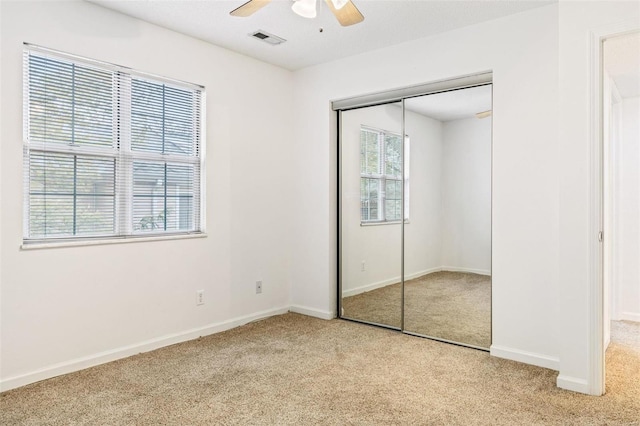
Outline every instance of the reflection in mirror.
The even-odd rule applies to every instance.
[[[405,131],[411,138],[410,152],[411,212],[410,223],[405,225],[404,244],[405,261],[404,330],[408,332],[487,349],[491,343],[491,101],[491,85],[477,87],[405,99]]]
[[[341,317],[401,329],[402,302],[401,273],[402,229],[402,187],[404,179],[402,173],[402,103],[387,104],[340,112],[340,249]]]

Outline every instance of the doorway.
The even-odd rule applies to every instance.
[[[605,381],[605,390],[620,389],[640,380],[640,265],[638,261],[640,257],[640,31],[605,38],[602,42],[602,158],[603,172],[602,187],[603,209],[603,229],[605,237],[603,243],[603,342]]]

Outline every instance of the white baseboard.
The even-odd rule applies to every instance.
[[[623,320],[627,321],[640,322],[640,313],[628,312],[622,312],[620,315],[620,319]]]
[[[487,270],[449,266],[440,266],[405,275],[405,280],[410,280],[432,273],[445,271],[450,272],[461,272],[472,273],[482,275],[490,276],[491,272]],[[393,284],[400,282],[400,278],[399,276],[366,285],[343,291],[343,297],[348,297],[367,292]]]
[[[436,268],[431,268],[406,275],[405,280],[411,280],[417,278],[433,273],[442,271],[442,267],[434,267]]]
[[[546,368],[557,371],[559,370],[559,358],[541,354],[529,352],[497,345],[491,345],[490,350],[490,355],[506,359]]]
[[[388,279],[374,283],[366,285],[343,291],[343,297],[348,297],[367,292],[393,284],[400,282],[400,276]],[[432,268],[406,275],[405,280],[410,280],[425,275],[436,272],[442,271],[442,267],[436,267]]]
[[[459,272],[473,273],[474,274],[489,276],[491,275],[491,271],[489,270],[478,269],[472,268],[461,267],[449,266],[443,266],[439,269],[442,271]]]
[[[0,392],[5,391],[36,382],[113,361],[156,349],[224,331],[261,319],[276,315],[283,314],[289,311],[288,306],[264,311],[197,328],[174,334],[167,335],[138,343],[56,364],[21,375],[7,378],[0,381]]]
[[[589,394],[590,390],[588,384],[586,380],[562,375],[558,375],[556,384],[559,388],[585,394]]]
[[[394,277],[389,279],[362,286],[347,290],[343,290],[343,297],[348,297],[367,292],[391,285],[399,282],[401,277]]]
[[[307,307],[297,305],[293,305],[289,307],[289,312],[297,313],[305,315],[322,319],[328,320],[336,318],[335,312],[325,311]]]

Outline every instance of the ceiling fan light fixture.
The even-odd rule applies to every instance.
[[[362,22],[365,18],[354,4],[352,0],[325,0],[326,5],[342,27],[350,26]],[[241,17],[247,17],[252,15],[272,1],[273,0],[249,0],[230,12],[230,16]],[[294,0],[292,7],[293,12],[305,18],[315,18],[317,15],[317,0]]]
[[[301,16],[307,18],[316,18],[316,0],[296,0],[292,6],[292,11]]]
[[[332,3],[336,10],[340,10],[343,7],[348,3],[348,0],[331,0]]]

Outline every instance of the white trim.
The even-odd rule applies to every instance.
[[[591,388],[586,380],[576,378],[562,375],[559,375],[556,380],[556,384],[558,387],[563,389],[581,393],[588,394]]]
[[[228,330],[261,319],[276,315],[287,313],[290,308],[282,307],[235,318],[182,332],[159,337],[134,344],[63,362],[49,366],[24,374],[7,378],[0,382],[0,391],[5,391],[39,381],[66,374],[141,353],[151,351],[160,348]]]
[[[603,160],[602,155],[603,145],[602,86],[603,82],[602,63],[603,58],[602,41],[608,38],[639,30],[636,20],[632,19],[624,22],[599,28],[589,33],[589,120],[591,124],[589,130],[589,153],[590,157],[589,174],[589,226],[588,230],[589,258],[588,284],[589,288],[588,356],[588,380],[567,377],[560,375],[557,382],[559,387],[593,395],[602,395],[605,391],[603,296],[604,290],[603,286],[602,267],[603,260],[601,243],[598,239],[598,234],[602,229],[602,196],[603,190],[602,175]]]
[[[460,267],[444,266],[440,266],[409,274],[405,276],[405,281],[411,280],[422,276],[437,272],[461,272],[472,273],[481,275],[490,276],[491,272],[487,270]],[[400,283],[400,278],[399,276],[369,284],[343,291],[343,297],[348,297],[378,289],[390,285]]]
[[[393,278],[362,286],[347,290],[343,290],[342,297],[350,297],[359,294],[375,290],[379,288],[385,287],[389,285],[395,284],[400,282],[400,278],[398,277]]]
[[[604,392],[604,372],[603,363],[604,345],[603,294],[603,256],[602,243],[597,235],[603,230],[602,211],[603,206],[602,155],[603,146],[602,133],[603,124],[602,101],[603,96],[602,63],[602,38],[591,32],[589,36],[589,112],[590,116],[589,137],[589,152],[590,164],[589,183],[590,187],[589,200],[588,250],[590,259],[588,272],[589,292],[589,318],[588,349],[587,358],[589,367],[588,380],[566,377],[560,374],[557,381],[558,386],[565,389],[577,391],[586,387],[586,393],[601,396]]]
[[[360,224],[361,227],[377,226],[384,225],[401,225],[401,221],[397,220],[398,221],[385,221],[377,220],[375,221],[361,221]],[[405,219],[404,222],[405,224],[409,224],[411,223],[409,219]]]
[[[625,321],[640,322],[640,313],[630,312],[621,312],[620,317],[620,319]]]
[[[447,266],[442,266],[440,271],[456,272],[460,272],[471,273],[480,275],[491,276],[491,271],[489,270],[470,268],[463,267]]]
[[[497,345],[490,345],[490,355],[496,357],[529,364],[553,370],[558,371],[560,362],[558,357],[556,357],[545,355]]]
[[[344,290],[342,296],[344,297],[348,297],[367,292],[390,285],[399,283],[401,279],[399,276],[388,279],[365,285],[348,290]],[[405,281],[419,277],[425,275],[436,272],[442,271],[442,267],[436,267],[410,274],[405,277]]]
[[[289,307],[289,312],[296,313],[317,318],[326,320],[330,320],[336,318],[336,313],[331,311],[318,310],[318,309],[297,305],[293,305]]]
[[[31,250],[50,249],[68,247],[103,245],[107,245],[125,243],[146,242],[184,239],[203,238],[207,237],[207,233],[192,233],[190,234],[158,235],[154,236],[138,237],[132,236],[115,238],[101,238],[81,240],[68,241],[52,240],[47,242],[26,244],[21,245],[21,250]]]

